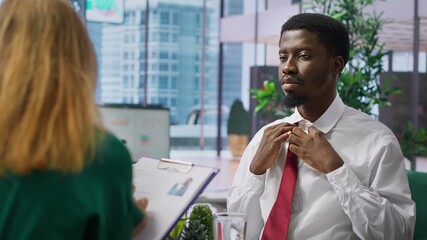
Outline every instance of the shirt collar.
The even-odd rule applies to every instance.
[[[323,133],[328,133],[338,121],[344,111],[345,106],[341,99],[337,94],[334,100],[327,110],[322,114],[320,118],[313,123],[303,118],[300,114],[297,108],[295,108],[295,113],[288,118],[288,122],[293,123],[299,122],[299,126],[306,126],[302,128],[313,126]]]

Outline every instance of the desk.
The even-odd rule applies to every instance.
[[[216,177],[210,183],[202,194],[201,194],[196,202],[201,203],[209,203],[215,205],[219,210],[223,210],[226,206],[226,200],[229,188],[231,186],[235,173],[240,162],[239,160],[235,159],[226,160],[226,159],[205,160],[201,159],[197,160],[192,159],[191,161],[196,164],[206,166],[213,167],[221,169],[220,170]]]

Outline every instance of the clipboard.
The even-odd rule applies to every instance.
[[[190,206],[193,204],[219,171],[218,168],[207,167],[194,164],[186,161],[167,159],[157,159],[142,157],[133,165],[133,183],[135,187],[134,198],[147,197],[149,202],[146,211],[147,222],[143,230],[134,237],[133,240],[150,239],[165,239]]]

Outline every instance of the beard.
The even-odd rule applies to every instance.
[[[282,103],[288,108],[293,108],[299,106],[303,104],[307,101],[308,97],[306,96],[298,96],[293,93],[294,92],[288,92],[290,93],[285,93],[285,95],[282,99]]]

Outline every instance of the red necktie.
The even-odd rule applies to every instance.
[[[288,229],[290,221],[291,210],[292,206],[292,201],[295,185],[297,178],[298,167],[297,160],[297,156],[293,153],[288,150],[284,169],[278,194],[275,202],[272,208],[266,223],[264,229],[262,236],[262,240],[268,240],[287,239]]]

